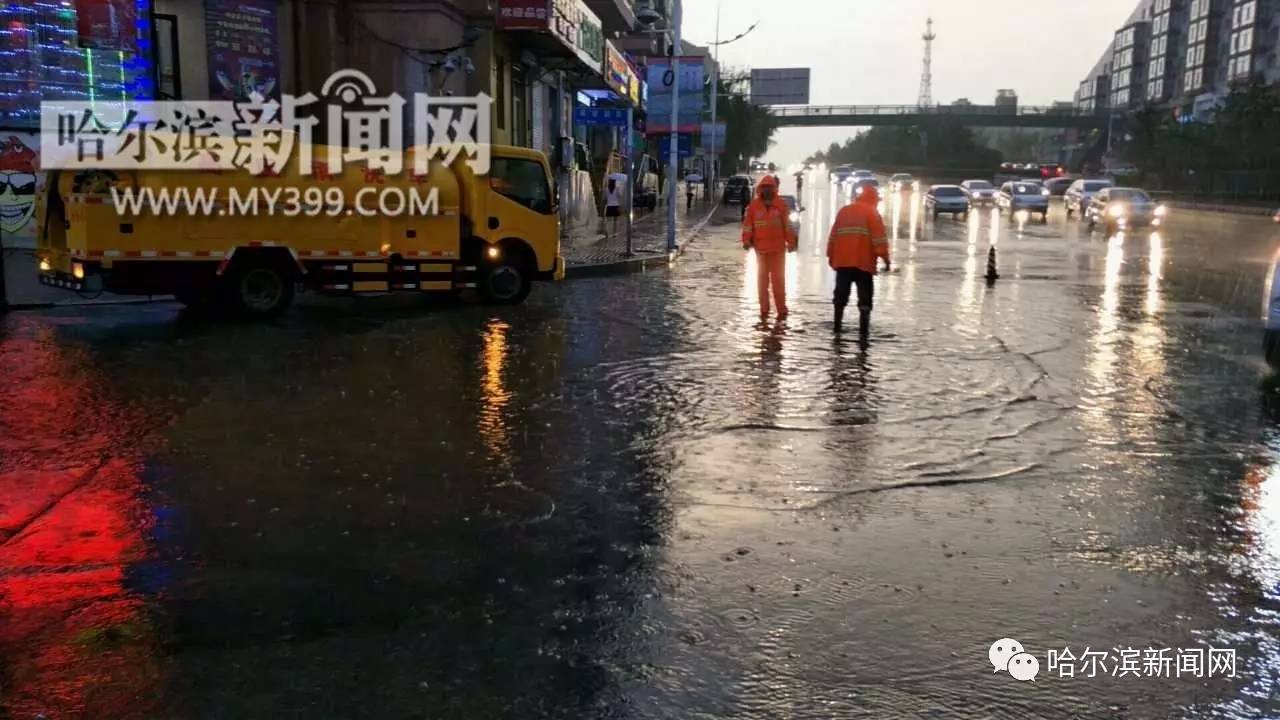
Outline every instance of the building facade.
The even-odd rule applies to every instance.
[[[1271,84],[1280,82],[1280,60],[1277,56],[1277,42],[1280,38],[1279,0],[1142,0],[1114,35],[1111,44],[1082,81],[1075,96],[1076,108],[1089,111],[1112,109],[1118,112],[1132,111],[1147,105],[1169,109],[1180,118],[1204,120],[1235,85],[1255,81]]]

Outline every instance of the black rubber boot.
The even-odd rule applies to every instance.
[[[859,332],[864,339],[869,333],[871,310],[864,308],[859,308]]]
[[[843,329],[842,326],[845,307],[841,305],[834,305],[834,331],[837,333],[841,333]]]

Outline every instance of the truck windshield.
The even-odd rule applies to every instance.
[[[490,186],[496,192],[536,212],[549,213],[552,207],[546,175],[541,164],[533,160],[509,158],[493,158],[490,175]]]

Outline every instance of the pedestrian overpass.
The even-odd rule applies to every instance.
[[[1082,111],[1072,107],[1001,106],[959,105],[921,107],[916,105],[834,105],[822,106],[811,105],[807,106],[768,106],[779,127],[902,126],[919,125],[944,118],[963,126],[1000,127],[1054,128],[1087,130],[1107,127],[1107,112]]]

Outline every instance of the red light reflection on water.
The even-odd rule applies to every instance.
[[[0,539],[0,717],[129,718],[149,716],[159,693],[161,671],[157,658],[159,639],[150,623],[145,597],[128,586],[129,566],[147,559],[151,515],[142,498],[137,441],[146,430],[136,409],[113,403],[87,357],[60,347],[48,329],[21,329],[0,341]]]

